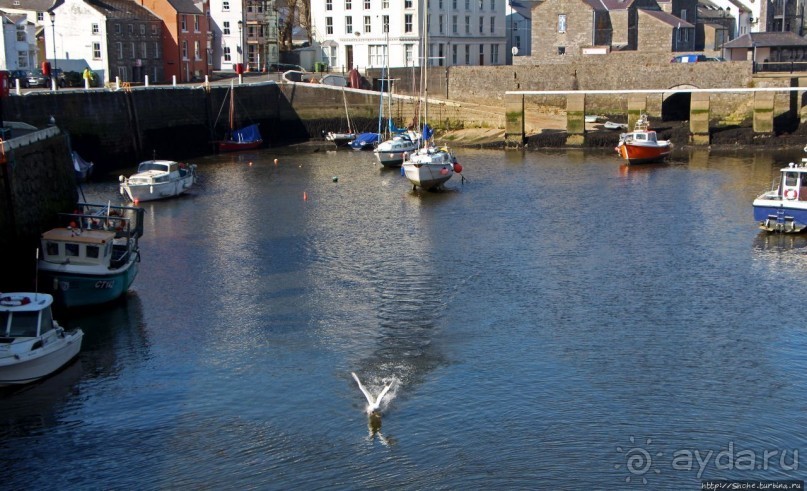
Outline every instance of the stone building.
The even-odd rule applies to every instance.
[[[590,56],[605,55],[613,51],[636,51],[659,54],[661,59],[668,60],[670,53],[693,50],[695,45],[695,32],[696,0],[678,0],[667,2],[657,2],[653,0],[547,0],[533,7],[532,14],[532,62],[563,62]]]

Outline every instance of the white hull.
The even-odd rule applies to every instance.
[[[125,196],[132,202],[141,202],[168,198],[178,196],[191,188],[194,183],[195,175],[189,175],[177,181],[156,184],[140,185],[134,185],[130,184],[121,186],[121,190],[125,192]]]
[[[454,157],[447,150],[430,147],[422,149],[415,154],[407,161],[402,164],[405,176],[412,183],[414,187],[419,187],[426,190],[438,188],[452,177],[454,173]]]
[[[374,151],[375,157],[380,164],[386,167],[400,167],[403,163],[407,155],[417,151],[417,143],[410,141],[404,141],[396,142],[389,140],[380,144]]]
[[[44,377],[56,371],[70,361],[79,353],[83,337],[83,331],[77,330],[60,334],[54,333],[54,336],[42,336],[48,341],[43,347],[23,352],[0,353],[0,386],[5,386],[29,383]]]

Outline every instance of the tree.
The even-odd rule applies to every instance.
[[[312,38],[311,27],[311,0],[280,0],[277,2],[279,30],[279,45],[281,51],[291,51],[293,48],[293,35],[297,27],[302,28],[306,33],[309,42],[310,44]]]

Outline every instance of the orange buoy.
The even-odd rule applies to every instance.
[[[461,173],[462,171],[462,165],[457,162],[456,162],[453,164],[454,170],[456,173]]]
[[[305,191],[303,194],[303,200],[306,201],[308,200],[307,194]]]
[[[276,157],[274,160],[274,164],[276,165],[278,164],[278,160]]]

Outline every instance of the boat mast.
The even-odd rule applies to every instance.
[[[235,127],[234,116],[234,83],[235,82],[231,81],[230,96],[229,119],[229,126],[230,132],[231,134]]]

